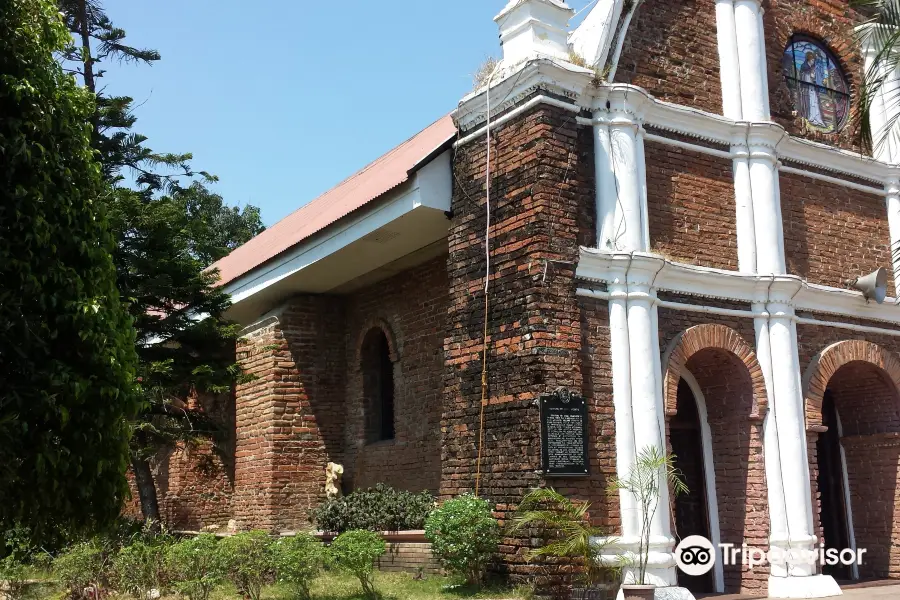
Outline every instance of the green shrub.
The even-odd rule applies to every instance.
[[[364,595],[368,598],[378,598],[377,593],[374,588],[373,575],[375,568],[375,562],[386,552],[386,544],[380,535],[374,532],[365,530],[353,530],[341,534],[333,542],[329,549],[331,557],[339,568],[347,571],[359,579],[363,589]]]
[[[247,596],[252,600],[259,600],[262,588],[265,584],[272,582],[274,578],[273,541],[266,531],[252,531],[237,534],[219,541],[218,547],[222,562],[227,572],[228,579],[235,585],[239,592]]]
[[[156,589],[161,591],[168,583],[167,559],[172,540],[168,536],[162,535],[138,540],[120,549],[113,562],[117,590],[127,593],[140,600],[148,598],[151,590]]]
[[[211,534],[201,534],[201,535],[183,540],[171,546],[168,553],[169,572],[172,580],[171,584],[178,592],[192,600],[207,600],[212,590],[224,581],[227,573],[222,557],[219,551],[217,538]]]
[[[375,488],[356,491],[344,497],[328,499],[312,513],[312,520],[320,530],[335,533],[359,529],[364,529],[377,532],[422,529],[427,515],[435,506],[435,499],[427,492],[414,493],[396,490],[379,483]]]
[[[497,549],[499,541],[499,525],[492,515],[491,507],[485,500],[466,494],[446,502],[430,514],[425,525],[425,536],[431,544],[434,556],[451,572],[465,577],[467,583],[477,585],[481,583],[487,564]]]
[[[325,554],[323,544],[313,536],[306,534],[297,535],[279,540],[273,547],[274,560],[278,581],[290,588],[293,597],[303,600],[310,600],[310,585],[322,568]]]
[[[7,600],[21,600],[25,597],[25,593],[27,588],[28,572],[28,567],[14,555],[10,554],[0,561],[0,581],[4,581],[5,585],[3,589],[3,594]]]
[[[85,590],[89,588],[98,589],[110,580],[108,552],[98,538],[74,545],[57,557],[52,564],[53,575],[65,589],[70,597],[79,598],[83,596]]]

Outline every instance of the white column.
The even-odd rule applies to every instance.
[[[765,59],[765,46],[763,32],[761,28],[761,17],[759,0],[736,0],[734,4],[735,29],[740,70],[740,78],[743,120],[752,121],[765,121],[769,119],[769,101],[767,93],[767,69]]]
[[[737,44],[735,21],[734,0],[716,0],[716,15],[718,50],[720,66],[720,74],[723,104],[723,115],[734,120],[742,120],[742,109],[740,67]]]
[[[781,548],[787,545],[789,540],[784,490],[785,486],[781,469],[781,458],[778,433],[778,421],[775,416],[776,410],[774,403],[772,363],[769,335],[769,325],[766,313],[767,307],[765,301],[752,304],[752,311],[763,315],[754,319],[757,358],[763,371],[769,405],[769,409],[764,422],[763,438],[770,530],[769,541],[771,546]],[[771,575],[782,577],[788,576],[783,564],[779,563],[771,565]]]
[[[608,114],[604,111],[594,112],[595,180],[596,205],[597,211],[595,224],[598,249],[615,251],[614,241],[616,237],[616,219],[618,208],[616,183],[612,168],[612,150],[608,120]]]
[[[610,162],[618,193],[617,211],[613,231],[613,249],[624,251],[639,251],[646,250],[643,240],[644,236],[642,193],[644,183],[641,179],[642,168],[637,165],[638,149],[638,140],[640,125],[625,114],[614,114],[610,120],[610,139],[611,145]]]
[[[813,508],[810,488],[804,404],[801,383],[793,307],[788,303],[797,290],[796,282],[776,283],[770,289],[768,330],[771,370],[772,389],[765,441],[766,452],[778,450],[780,479],[768,480],[772,528],[770,538],[770,547],[786,556],[790,553],[799,558],[801,553],[814,551],[817,540],[813,532]],[[831,576],[816,575],[817,565],[800,559],[771,565],[768,596],[775,598],[816,598],[840,594],[840,588]],[[767,453],[767,477],[774,468]]]
[[[742,144],[736,144],[731,146],[735,157],[733,161],[733,169],[736,205],[735,210],[738,258],[738,268],[741,273],[757,273],[757,254],[754,211],[749,159],[749,150],[747,146]]]
[[[627,310],[627,286],[624,282],[609,284],[610,345],[612,368],[616,447],[616,461],[617,475],[621,478],[626,478],[635,458],[634,424],[631,391],[630,349]],[[625,539],[637,537],[640,533],[639,515],[634,497],[623,489],[619,492],[622,535]]]
[[[666,453],[663,424],[663,403],[661,389],[661,375],[658,368],[659,360],[658,332],[653,313],[654,297],[651,293],[649,283],[629,281],[628,320],[630,349],[632,408],[634,416],[634,444],[638,454],[649,448],[656,448],[661,455]],[[674,541],[671,534],[669,493],[667,485],[662,485],[658,504],[651,519],[650,530],[650,548],[647,577],[650,583],[657,585],[674,585],[676,581],[672,552]]]
[[[891,251],[895,290],[895,297],[900,297],[900,180],[895,177],[888,179],[885,185],[886,193],[886,205],[891,243],[890,247]]]
[[[764,130],[754,126],[749,135],[749,165],[756,247],[756,262],[757,272],[781,274],[785,273],[784,247],[777,165],[775,147],[782,134],[779,130],[763,126]]]

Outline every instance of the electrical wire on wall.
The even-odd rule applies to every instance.
[[[491,208],[490,200],[491,182],[491,128],[491,106],[490,97],[492,80],[500,65],[499,61],[487,79],[486,92],[486,186],[486,209],[485,252],[486,261],[485,272],[484,301],[483,354],[482,361],[481,400],[476,470],[475,495],[479,496],[480,490],[481,466],[483,451],[485,410],[488,400],[488,328],[489,310],[490,256]]]

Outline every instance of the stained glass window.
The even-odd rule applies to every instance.
[[[803,36],[793,36],[786,48],[783,57],[783,71],[787,84],[790,89],[796,111],[812,129],[825,133],[835,133],[845,125],[849,114],[850,102],[849,88],[845,78],[832,54],[819,41]]]

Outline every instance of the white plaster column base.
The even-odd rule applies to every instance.
[[[696,600],[692,593],[685,588],[679,587],[663,587],[654,589],[654,600]],[[624,594],[621,588],[616,599],[619,600],[623,600]]]
[[[842,591],[831,575],[814,575],[805,577],[776,577],[770,576],[768,582],[768,593],[770,598],[822,598],[842,595]]]

